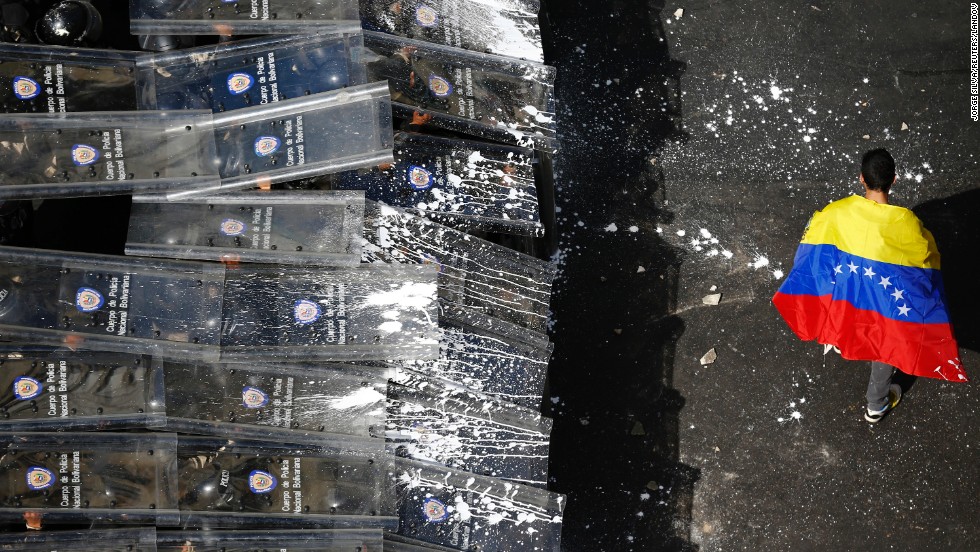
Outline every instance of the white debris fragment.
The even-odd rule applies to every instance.
[[[685,10],[683,8],[679,8],[673,12],[674,17],[678,19],[682,18]]]
[[[643,273],[646,271],[645,267],[643,267],[642,265],[637,267],[637,273]]]
[[[708,290],[713,292],[717,290],[717,286],[716,285],[712,285]]]
[[[611,223],[603,229],[606,231],[609,232],[615,232],[619,229],[615,223]]]
[[[628,228],[629,232],[634,233],[638,232],[638,226],[634,225],[633,225]]]
[[[823,354],[825,355],[831,350],[833,350],[839,354],[840,352],[839,348],[833,345],[829,344],[824,344],[824,350]]]
[[[683,230],[678,230],[676,233],[676,235],[681,237],[685,236],[686,232]]]
[[[906,122],[902,122],[901,127],[901,131],[907,131],[909,130],[909,126]]]
[[[861,137],[865,140],[869,140],[870,139],[870,135],[866,134]]]
[[[784,275],[783,271],[778,269],[777,269],[773,271],[773,277],[776,279],[781,279]]]
[[[712,364],[716,360],[717,356],[715,349],[711,348],[710,350],[703,355],[700,359],[700,363],[702,366]]]
[[[720,304],[721,299],[722,295],[721,293],[711,294],[707,295],[702,298],[702,303],[706,305],[716,305]]]

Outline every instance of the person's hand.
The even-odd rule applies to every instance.
[[[432,115],[426,113],[424,114],[418,111],[413,112],[412,120],[411,125],[424,125],[428,123],[432,119]]]

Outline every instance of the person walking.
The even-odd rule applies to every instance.
[[[864,418],[872,424],[881,420],[901,401],[902,389],[891,381],[896,369],[908,374],[958,382],[967,382],[945,304],[939,253],[932,235],[909,209],[888,204],[889,191],[897,179],[894,159],[886,149],[874,149],[863,155],[860,178],[865,193],[835,201],[813,215],[795,256],[793,269],[772,299],[776,308],[798,338],[835,346],[846,360],[871,360],[871,373],[866,394],[867,406]]]

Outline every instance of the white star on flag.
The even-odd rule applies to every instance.
[[[908,313],[911,309],[908,307],[904,305],[898,307],[899,311],[899,315],[906,316],[907,318],[908,314]]]
[[[890,281],[890,277],[883,277],[882,275],[879,285],[882,285],[883,288],[887,289],[887,287],[891,285]]]
[[[896,301],[899,300],[903,300],[904,298],[903,294],[905,290],[898,290],[896,287],[896,290],[890,295],[894,297]]]
[[[865,270],[865,274],[864,275],[870,278],[872,278],[876,275],[871,267],[867,267],[863,270]]]
[[[851,273],[857,273],[858,266],[853,264],[854,263],[850,263],[847,265],[849,268]]]
[[[842,265],[837,265],[834,269],[834,273],[837,274],[841,274],[842,272]]]

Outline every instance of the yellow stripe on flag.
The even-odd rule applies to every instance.
[[[940,269],[940,257],[932,235],[911,211],[903,207],[881,204],[856,195],[833,202],[814,214],[802,241],[808,244],[830,244],[845,252],[871,260],[912,267]]]

